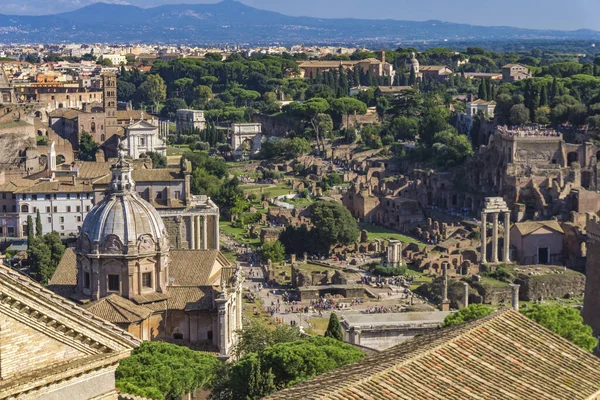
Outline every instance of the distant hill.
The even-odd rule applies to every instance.
[[[506,27],[489,27],[433,21],[416,22],[412,21],[348,19],[326,19],[306,17],[294,17],[250,7],[233,0],[225,0],[215,4],[191,4],[167,5],[145,9],[132,6],[98,3],[70,12],[41,16],[28,16],[0,15],[0,42],[9,43],[51,43],[74,42],[96,43],[101,42],[211,44],[221,43],[244,44],[303,43],[307,44],[372,43],[388,44],[416,40],[438,40],[459,41],[546,39],[600,39],[600,32],[588,30],[567,31],[535,30]]]

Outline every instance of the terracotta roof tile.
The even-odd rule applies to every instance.
[[[169,297],[168,304],[169,309],[189,311],[208,311],[214,309],[211,295],[212,291],[212,288],[190,287],[169,287],[168,290]]]
[[[530,221],[518,223],[515,223],[515,227],[518,229],[522,236],[528,235],[536,231],[541,228],[547,228],[555,231],[559,233],[564,233],[564,232],[559,223],[555,220],[548,220],[546,221]]]
[[[549,400],[580,400],[596,398],[600,393],[600,360],[571,343],[516,312],[509,310],[495,313],[475,322],[441,330],[434,333],[417,337],[393,348],[266,397],[265,400],[306,400],[417,399],[461,400],[473,399],[520,400],[524,399]]]
[[[170,256],[171,258],[169,271],[170,276],[173,280],[171,286],[211,286],[219,283],[219,270],[217,263],[217,258],[220,252],[216,250],[170,250]]]
[[[74,294],[77,282],[76,275],[77,275],[76,264],[76,256],[72,248],[67,248],[64,253],[51,279],[49,280],[48,289],[66,298],[70,297]]]
[[[154,311],[143,306],[137,305],[130,301],[118,295],[114,294],[103,298],[95,302],[85,304],[82,307],[88,311],[101,318],[116,324],[125,323],[127,324],[140,322],[148,318]]]

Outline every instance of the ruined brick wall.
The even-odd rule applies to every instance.
[[[586,279],[584,275],[570,271],[566,274],[541,275],[527,276],[520,276],[516,283],[521,285],[519,296],[521,300],[528,301],[543,299],[548,299],[563,298],[568,295],[572,294],[576,296],[581,296],[584,292]]]

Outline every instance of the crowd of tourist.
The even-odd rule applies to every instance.
[[[559,137],[560,133],[553,129],[548,128],[544,125],[532,124],[533,125],[517,126],[513,126],[509,127],[505,125],[498,126],[496,129],[502,134],[511,137]]]

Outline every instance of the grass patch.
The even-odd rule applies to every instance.
[[[327,329],[329,322],[329,318],[321,318],[317,317],[315,318],[311,318],[307,321],[310,325],[310,329],[306,332],[312,335],[317,335],[321,336],[324,335]]]
[[[284,183],[274,185],[246,185],[242,186],[243,191],[248,194],[255,193],[260,197],[261,195],[260,190],[263,189],[263,194],[268,198],[274,198],[280,196],[289,194],[291,190],[291,187]]]
[[[258,323],[266,326],[274,330],[275,326],[274,322],[270,315],[264,310],[262,299],[258,298],[253,302],[243,301],[243,314],[244,320],[250,323]],[[254,314],[258,311],[258,315]]]
[[[371,224],[360,224],[360,228],[366,230],[368,233],[368,239],[384,239],[391,240],[389,239],[399,240],[404,243],[414,243],[418,245],[421,250],[425,248],[426,244],[422,242],[417,239],[404,235],[389,229]]]
[[[180,145],[174,145],[176,146],[171,146],[167,147],[167,156],[173,156],[182,155],[186,152],[191,151],[189,147],[190,146]]]
[[[239,228],[233,227],[229,221],[220,221],[220,231],[234,238],[237,242],[242,244],[246,244],[253,247],[257,247],[260,246],[260,239],[258,238],[254,239],[249,237],[248,233],[247,233],[246,229]]]

